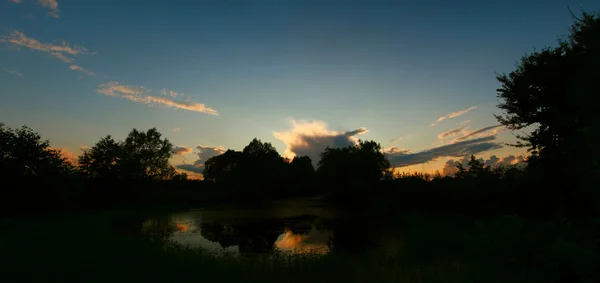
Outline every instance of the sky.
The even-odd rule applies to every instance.
[[[286,0],[272,1],[194,0],[144,1],[124,0],[0,0],[0,121],[11,127],[27,125],[69,155],[75,156],[108,134],[121,141],[134,128],[144,131],[154,126],[178,148],[171,163],[189,174],[200,173],[205,160],[228,149],[241,150],[255,137],[273,144],[283,156],[307,155],[318,163],[318,153],[327,147],[354,145],[358,139],[379,141],[393,165],[407,171],[447,171],[448,160],[459,161],[472,153],[491,164],[519,162],[526,153],[524,149],[505,146],[515,141],[515,134],[498,125],[493,115],[502,113],[498,108],[496,75],[512,71],[521,57],[537,49],[556,45],[558,36],[565,35],[572,21],[567,6],[575,12],[600,10],[599,1],[470,1]]]

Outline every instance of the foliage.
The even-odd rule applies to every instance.
[[[343,148],[326,148],[322,154],[317,171],[321,179],[325,182],[338,182],[348,185],[367,185],[377,183],[383,178],[386,171],[390,167],[390,163],[385,157],[381,150],[381,146],[377,143],[373,141],[359,141],[357,145]]]
[[[103,138],[89,150],[85,151],[79,159],[80,167],[84,173],[93,178],[103,178],[113,180],[163,180],[172,178],[175,174],[174,168],[169,164],[169,160],[172,155],[173,146],[166,138],[161,140],[161,135],[155,127],[145,132],[134,129],[130,132],[125,141],[117,142],[109,135]]]
[[[51,148],[48,140],[42,140],[41,136],[28,127],[24,126],[19,129],[11,129],[0,122],[0,173],[3,179],[11,179],[21,177],[55,178],[71,173],[73,167],[67,159],[61,155],[60,150]]]
[[[497,77],[502,86],[498,90],[498,96],[502,101],[498,106],[505,114],[496,116],[499,122],[511,130],[519,130],[531,126],[535,127],[531,134],[518,136],[522,141],[519,146],[528,147],[532,153],[531,164],[546,164],[545,169],[552,169],[556,163],[569,164],[570,172],[588,171],[592,165],[597,169],[598,154],[594,147],[598,144],[598,134],[600,127],[600,120],[596,114],[597,110],[596,104],[590,102],[598,91],[598,83],[597,79],[600,75],[600,18],[595,14],[583,13],[583,17],[575,20],[566,39],[559,40],[559,46],[552,48],[545,48],[522,58],[517,68],[507,75],[503,74]]]

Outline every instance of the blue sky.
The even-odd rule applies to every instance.
[[[392,158],[400,164],[427,171],[441,169],[449,158],[461,159],[455,151],[449,155],[435,148],[458,143],[457,138],[497,124],[492,114],[498,114],[495,74],[512,71],[518,59],[535,48],[554,46],[558,35],[565,34],[572,21],[567,6],[574,11],[597,11],[600,7],[597,1],[355,1],[193,1],[189,0],[151,1],[0,0],[0,120],[13,128],[26,124],[52,141],[52,145],[78,154],[80,146],[90,146],[108,133],[121,140],[132,128],[143,129],[156,127],[175,144],[189,149],[174,158],[173,163],[192,163],[224,148],[240,150],[254,137],[270,142],[283,154],[305,153],[309,155],[323,146],[353,143],[356,138],[375,140],[400,155]],[[459,141],[488,137],[483,143],[514,142],[514,136],[501,128],[493,128]],[[522,154],[522,149],[492,146],[479,148],[476,154],[486,159],[493,154],[499,157]],[[444,139],[437,136],[453,129],[458,130]],[[451,113],[456,113],[434,125],[437,119]]]

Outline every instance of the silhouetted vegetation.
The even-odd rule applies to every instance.
[[[38,134],[28,127],[13,129],[0,123],[0,176],[3,182],[0,207],[4,217],[30,213],[75,212],[94,209],[105,211],[117,208],[188,208],[211,204],[256,205],[283,198],[324,197],[323,205],[341,208],[350,218],[328,223],[333,233],[331,247],[349,254],[364,253],[377,244],[375,235],[381,219],[412,222],[405,237],[413,242],[393,256],[378,254],[366,259],[352,259],[350,264],[364,269],[353,270],[356,276],[376,282],[369,274],[381,267],[381,280],[391,282],[403,276],[395,272],[409,265],[429,266],[436,272],[452,269],[455,260],[476,274],[484,269],[503,276],[486,282],[598,282],[600,277],[593,267],[599,265],[600,213],[600,169],[598,152],[600,121],[593,100],[600,76],[600,20],[596,14],[584,13],[572,26],[569,36],[559,41],[558,47],[544,49],[523,57],[514,72],[497,76],[502,86],[498,89],[499,107],[504,113],[497,116],[499,122],[512,131],[534,127],[531,133],[520,135],[520,146],[529,148],[530,154],[525,165],[487,166],[472,155],[468,164],[457,163],[457,173],[451,176],[395,173],[378,142],[361,140],[355,145],[343,148],[325,148],[316,168],[308,156],[297,156],[290,160],[281,156],[271,144],[255,138],[241,151],[229,150],[204,162],[203,180],[190,180],[185,173],[178,173],[169,162],[173,154],[173,145],[154,128],[144,131],[133,129],[124,141],[115,141],[109,134],[79,156],[78,164],[72,164]],[[282,231],[293,228],[277,221],[261,223],[223,225],[203,223],[202,236],[225,247],[234,245],[246,253],[273,252],[273,244]],[[259,271],[268,270],[281,279],[280,269],[313,281],[304,271],[346,272],[341,263],[325,258],[311,260],[293,270],[284,258],[268,268],[261,265],[248,279],[260,280]],[[150,252],[147,265],[160,269],[163,263],[175,272],[189,272],[195,264],[165,264],[164,252],[149,242],[140,242],[134,247]],[[214,264],[214,256],[179,246],[174,246],[167,253],[179,263],[200,259],[206,265]],[[241,272],[252,270],[257,263],[243,259],[227,259],[226,268],[207,271],[216,276],[232,276],[228,268]],[[130,229],[131,235],[141,236],[141,226],[147,215],[137,214],[115,222],[121,231]],[[164,242],[176,230],[168,220],[154,223]],[[480,282],[484,276],[466,278],[458,271],[445,271],[455,282]],[[430,219],[431,215],[460,218],[455,227]],[[407,276],[428,277],[427,272],[415,273],[416,268],[406,272]],[[405,219],[413,213],[424,215],[419,221]],[[450,236],[449,231],[464,229],[458,236]],[[442,264],[427,258],[435,256],[444,259]],[[357,229],[346,222],[359,223],[363,228]],[[487,266],[477,262],[483,258],[487,259]],[[443,240],[440,235],[457,238]],[[119,238],[120,244],[130,243]],[[360,240],[370,244],[359,245]]]

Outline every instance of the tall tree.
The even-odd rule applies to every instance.
[[[173,146],[167,138],[161,139],[161,135],[156,128],[152,128],[144,132],[133,129],[122,144],[122,149],[125,156],[122,162],[126,172],[135,179],[145,179],[162,180],[172,178],[175,174],[174,168],[170,165],[169,160],[172,156],[173,152]]]
[[[599,110],[597,103],[593,103],[593,97],[600,92],[598,80],[600,76],[600,20],[596,14],[583,13],[582,18],[576,18],[567,37],[559,40],[558,46],[534,52],[522,58],[517,68],[508,75],[504,74],[497,77],[502,86],[498,90],[498,98],[502,101],[498,106],[505,113],[496,116],[497,120],[511,130],[519,130],[533,125],[534,129],[530,134],[519,136],[520,140],[517,146],[527,147],[532,152],[531,163],[538,161],[550,168],[555,167],[559,163],[564,165],[573,172],[592,169],[597,170],[599,153],[595,148],[599,142],[600,119],[597,114]]]
[[[121,145],[117,142],[109,135],[108,135],[99,141],[92,147],[90,149],[84,150],[83,154],[79,157],[79,169],[91,178],[96,178],[115,179],[119,178],[119,171],[118,167],[120,166],[123,155]]]

